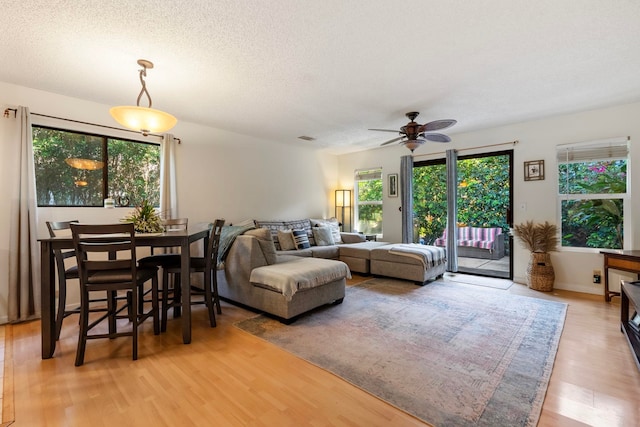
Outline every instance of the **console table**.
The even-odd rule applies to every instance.
[[[620,292],[609,290],[608,269],[610,268],[634,273],[640,276],[640,250],[623,250],[619,251],[600,251],[604,256],[604,291],[605,301],[607,302],[611,301],[611,296],[620,296]]]
[[[622,281],[621,286],[621,330],[627,339],[637,366],[640,370],[640,332],[636,331],[630,324],[630,305],[633,306],[636,313],[640,308],[640,284],[634,284],[630,282]]]

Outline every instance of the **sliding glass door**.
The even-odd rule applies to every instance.
[[[505,278],[512,278],[511,246],[512,242],[508,233],[511,223],[512,201],[512,167],[513,151],[507,151],[468,156],[459,156],[457,162],[457,217],[458,235],[456,239],[458,250],[458,272]],[[445,159],[414,163],[413,175],[414,234],[416,242],[429,245],[446,246],[447,197],[446,186],[446,168]]]

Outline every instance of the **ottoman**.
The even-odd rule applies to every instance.
[[[441,247],[413,244],[388,244],[372,249],[370,253],[370,269],[372,274],[376,275],[396,278],[414,281],[417,285],[422,285],[429,281],[442,276],[446,270],[446,251]]]
[[[339,245],[340,254],[339,259],[348,265],[351,271],[363,274],[370,274],[370,253],[372,249],[383,246],[388,245],[386,242],[366,241],[367,242],[352,243]]]

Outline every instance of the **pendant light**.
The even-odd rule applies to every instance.
[[[153,63],[147,60],[140,59],[136,62],[143,68],[139,71],[139,75],[142,88],[138,96],[136,106],[119,106],[110,108],[110,113],[115,120],[124,127],[141,132],[145,137],[150,133],[159,133],[164,132],[174,127],[178,120],[172,115],[162,111],[152,108],[152,100],[146,88],[144,77],[146,77],[146,70],[154,67]],[[148,100],[148,107],[140,107],[140,100],[144,92]]]

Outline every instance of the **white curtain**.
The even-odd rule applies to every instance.
[[[175,150],[176,140],[172,134],[165,134],[162,141],[161,146],[160,173],[160,212],[162,217],[166,219],[177,218],[178,216],[177,195]]]
[[[18,107],[15,118],[4,119],[8,125],[7,139],[3,148],[4,155],[2,161],[3,169],[13,171],[3,183],[3,194],[6,190],[5,202],[7,211],[3,211],[2,218],[8,218],[9,245],[8,250],[8,322],[23,321],[39,317],[41,312],[40,285],[40,253],[37,238],[37,225],[36,194],[31,121],[28,107]]]
[[[410,155],[401,156],[400,177],[401,196],[402,218],[402,243],[413,243],[413,198],[412,193],[413,179],[413,157]]]

